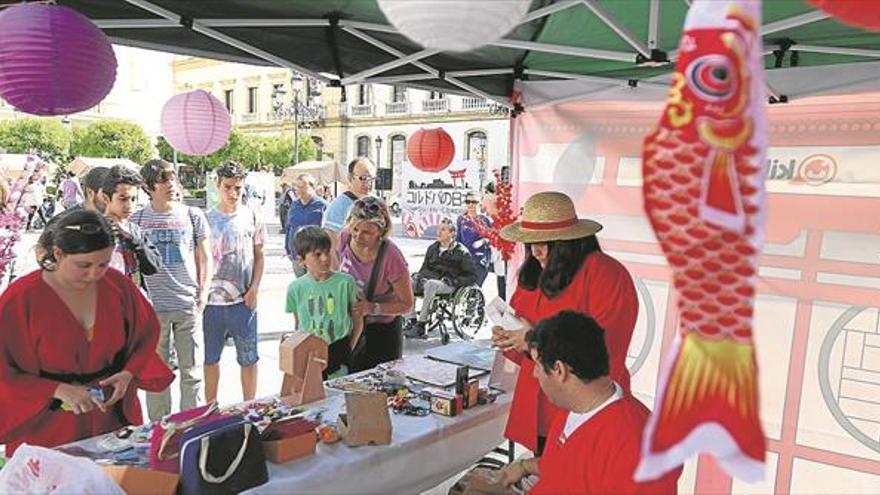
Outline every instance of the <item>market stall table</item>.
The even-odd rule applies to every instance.
[[[504,392],[492,403],[473,407],[454,417],[432,414],[425,416],[413,416],[391,413],[392,439],[390,445],[350,447],[341,442],[333,444],[319,444],[314,455],[283,464],[268,463],[269,482],[245,493],[258,494],[289,493],[415,493],[432,488],[445,480],[466,469],[503,442],[503,434],[512,395]],[[311,411],[321,410],[323,419],[334,423],[345,402],[342,391],[327,387],[327,398],[304,406]],[[83,440],[61,447],[62,451],[100,452],[99,442],[112,433]],[[484,387],[487,383],[489,376],[484,374],[480,382]],[[420,356],[411,356],[403,360],[424,359]]]

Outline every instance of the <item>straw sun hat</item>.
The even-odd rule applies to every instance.
[[[592,220],[578,218],[573,202],[567,195],[557,192],[542,192],[533,195],[527,199],[524,205],[521,221],[511,224],[503,228],[500,233],[501,237],[509,241],[528,243],[536,243],[577,239],[595,234],[603,228],[601,224]]]

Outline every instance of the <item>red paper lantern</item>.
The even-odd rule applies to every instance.
[[[869,30],[876,31],[880,31],[880,1],[876,0],[809,0],[809,2],[826,12],[844,24]]]
[[[410,162],[417,168],[426,172],[439,172],[445,169],[451,162],[455,153],[455,147],[451,137],[441,128],[421,129],[414,133],[409,140],[407,147],[407,155]]]

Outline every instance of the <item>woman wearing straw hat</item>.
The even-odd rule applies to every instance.
[[[514,331],[493,326],[493,340],[506,356],[521,365],[505,436],[540,454],[550,425],[558,409],[546,398],[533,375],[534,364],[529,356],[524,336],[526,332],[540,321],[563,310],[571,310],[583,313],[595,319],[605,330],[610,359],[610,375],[628,394],[631,379],[624,363],[638,313],[638,299],[631,276],[621,263],[601,251],[595,235],[603,226],[593,220],[578,219],[572,200],[564,194],[557,192],[542,192],[532,196],[525,202],[521,220],[502,229],[500,235],[507,240],[524,243],[526,257],[519,271],[516,289],[510,302],[524,326]]]

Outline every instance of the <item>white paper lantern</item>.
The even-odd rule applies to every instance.
[[[504,36],[518,24],[528,10],[532,0],[378,0],[378,5],[390,23],[408,38],[424,47],[446,51],[467,51],[484,45]]]

